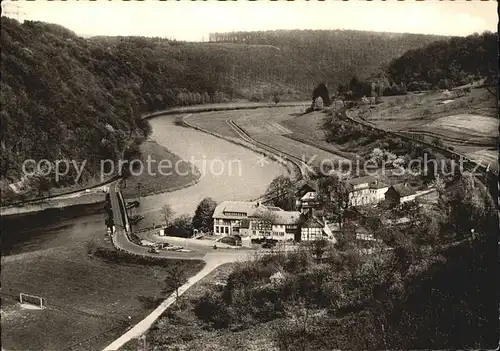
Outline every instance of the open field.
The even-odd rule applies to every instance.
[[[374,123],[381,127],[393,130],[405,130],[427,124],[441,117],[460,114],[478,114],[492,117],[495,116],[495,102],[491,94],[484,89],[473,89],[470,93],[465,96],[460,97],[446,98],[442,92],[431,92],[420,94],[408,93],[408,95],[400,96],[382,97],[383,103],[375,105],[361,105],[354,110],[359,116],[366,120]],[[444,104],[442,103],[449,99],[451,102]]]
[[[465,154],[474,160],[486,164],[491,163],[493,169],[497,169],[498,152],[496,149],[499,123],[497,114],[495,98],[484,88],[476,88],[465,96],[446,98],[442,92],[434,92],[419,94],[410,93],[406,96],[384,97],[383,103],[372,106],[361,106],[353,109],[354,115],[386,130],[401,131],[407,131],[424,136],[430,143],[437,138],[446,146],[452,147],[455,151]],[[443,104],[443,101],[449,101],[449,103]]]
[[[431,122],[416,128],[411,128],[410,131],[420,131],[432,133],[442,136],[445,139],[449,138],[452,139],[462,140],[465,142],[473,144],[495,144],[498,133],[498,118],[469,114],[458,114],[439,118]]]
[[[123,183],[127,186],[122,187],[122,192],[127,198],[136,195],[144,196],[152,194],[173,191],[194,183],[198,180],[200,176],[198,171],[195,166],[191,166],[166,148],[153,141],[147,141],[140,145],[141,156],[141,160],[144,167],[143,171],[139,173],[139,169],[135,170],[137,175],[133,174]],[[148,157],[155,162],[151,162],[151,173],[149,174],[147,167],[147,163]],[[160,170],[158,166],[161,160],[164,168]],[[178,173],[175,167],[176,163],[178,166]],[[140,190],[137,184],[141,184]]]
[[[495,102],[491,94],[484,89],[474,89],[465,96],[449,98],[444,97],[443,92],[431,92],[417,95],[410,93],[404,96],[388,97],[382,98],[383,103],[375,105],[362,105],[352,110],[356,116],[385,129],[397,131],[422,131],[435,134],[444,138],[461,140],[465,141],[483,143],[495,143],[494,139],[498,133],[498,120],[496,116]],[[444,100],[450,103],[443,104]]]
[[[87,256],[86,244],[82,243],[71,247],[62,247],[25,254],[19,259],[14,256],[2,257],[2,295],[8,303],[2,305],[2,345],[7,349],[63,349],[77,342],[91,337],[109,329],[113,329],[107,334],[80,347],[80,349],[99,349],[155,307],[158,302],[167,292],[163,291],[165,275],[160,265],[142,265],[126,262],[116,262],[94,256]],[[24,310],[13,300],[20,292],[31,293],[45,298],[48,307],[43,310]],[[176,261],[172,260],[168,262],[183,265],[191,275],[204,265],[199,261]]]
[[[238,136],[229,125],[228,121],[233,120],[256,140],[263,143],[306,161],[312,160],[310,164],[319,165],[323,159],[330,161],[342,159],[341,155],[335,153],[335,149],[323,150],[317,147],[300,142],[286,136],[296,132],[287,126],[287,121],[300,116],[301,107],[287,107],[283,108],[263,108],[250,111],[225,111],[200,114],[193,115],[188,118],[190,122],[205,129],[216,132],[225,136],[233,138]]]

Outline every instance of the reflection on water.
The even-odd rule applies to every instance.
[[[138,213],[143,213],[147,216],[139,225],[143,226],[162,223],[158,211],[164,204],[170,204],[177,215],[186,213],[193,214],[196,207],[203,198],[209,196],[219,202],[226,200],[247,200],[262,195],[274,177],[287,173],[285,167],[273,162],[259,162],[260,155],[242,147],[195,130],[174,125],[171,117],[160,117],[150,121],[153,129],[152,138],[186,160],[194,160],[201,163],[197,164],[203,174],[200,180],[196,185],[173,192],[141,198],[141,203]],[[94,236],[105,232],[103,203],[63,209],[47,210],[41,213],[2,219],[2,255],[9,255],[67,245],[88,241]],[[227,167],[232,164],[232,171]],[[206,165],[205,172],[201,169]]]
[[[2,255],[10,255],[62,246],[72,245],[87,241],[96,235],[105,234],[105,228],[104,221],[105,217],[103,204],[97,204],[93,205],[88,205],[76,206],[64,209],[52,209],[30,214],[2,218],[2,238],[1,249]]]

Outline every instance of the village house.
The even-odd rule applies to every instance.
[[[389,186],[381,182],[376,178],[372,176],[367,176],[363,177],[359,177],[346,180],[346,184],[349,192],[349,206],[359,206],[375,204],[382,202],[385,198],[385,194],[389,187]]]
[[[224,201],[216,207],[213,215],[214,223],[214,234],[237,235],[241,237],[249,237],[252,239],[263,238],[279,240],[294,240],[298,235],[300,216],[300,212],[296,211],[285,211],[280,208],[276,207],[262,205],[258,202],[230,201]],[[271,225],[264,222],[260,217],[270,210],[274,216],[275,223]]]
[[[303,180],[298,184],[297,189],[295,193],[296,199],[296,208],[304,215],[310,216],[314,214],[320,208],[320,204],[318,200],[318,188],[316,183],[312,181],[308,180]]]
[[[385,201],[389,204],[393,205],[397,205],[405,203],[405,202],[414,201],[417,196],[418,195],[416,191],[412,189],[409,185],[404,183],[392,185],[385,194]]]
[[[306,221],[301,224],[300,229],[300,241],[311,241],[323,239],[331,240],[337,242],[330,227],[326,221],[315,216],[310,216]]]

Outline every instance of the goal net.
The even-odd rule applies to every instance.
[[[20,293],[19,298],[21,304],[28,304],[36,306],[40,308],[42,308],[46,307],[45,299],[39,296],[22,293]]]

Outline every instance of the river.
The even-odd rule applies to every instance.
[[[147,216],[139,225],[144,226],[154,223],[161,224],[161,218],[157,211],[165,204],[170,204],[176,215],[185,214],[193,214],[199,202],[205,197],[211,197],[218,202],[226,200],[247,200],[262,195],[271,181],[276,177],[287,172],[286,168],[278,163],[259,160],[260,155],[243,147],[196,130],[175,125],[171,116],[161,116],[150,120],[153,132],[151,138],[172,151],[183,159],[193,161],[202,174],[198,183],[190,187],[167,193],[153,195],[141,198],[141,204],[139,212]],[[101,211],[102,205],[83,208],[75,208],[68,210],[57,210],[11,219],[4,219],[2,225],[2,255],[21,253],[69,245],[88,240],[94,236],[105,231],[104,220],[105,216]]]

